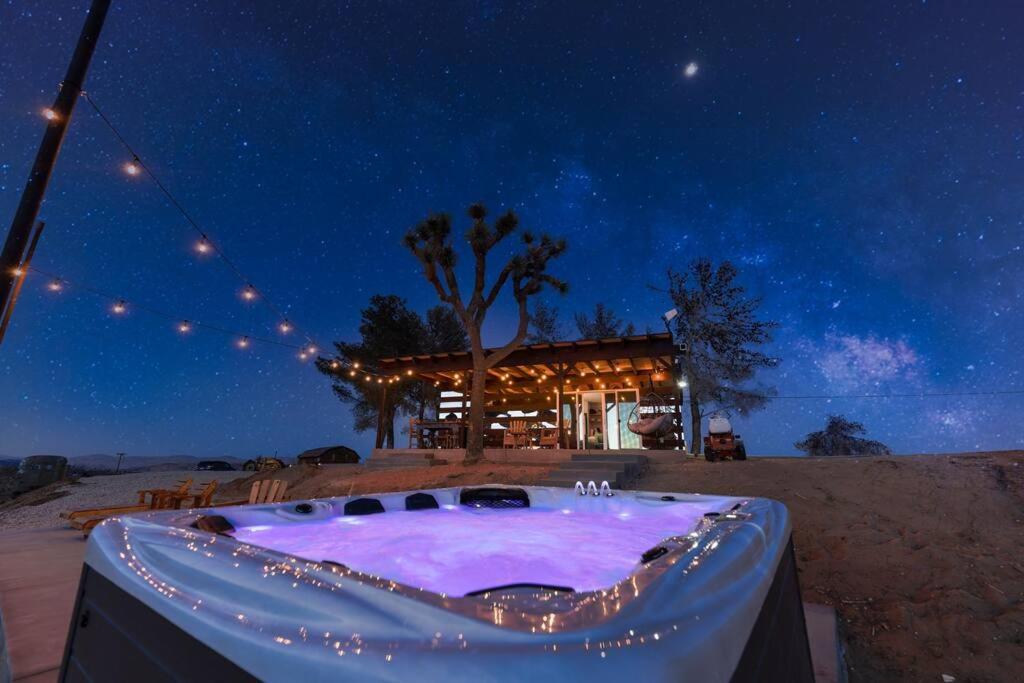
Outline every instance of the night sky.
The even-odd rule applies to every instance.
[[[454,213],[461,231],[469,202],[519,211],[524,226],[567,237],[570,250],[554,269],[572,288],[557,304],[566,318],[603,301],[641,329],[661,330],[659,315],[672,305],[648,286],[664,286],[664,270],[699,256],[734,260],[750,290],[764,297],[764,315],[783,323],[771,350],[784,362],[761,377],[783,396],[973,392],[1023,389],[1024,191],[1024,8],[1011,2],[262,2],[254,3],[115,0],[85,88],[165,183],[249,277],[320,343],[355,337],[360,308],[376,293],[398,293],[421,311],[437,301],[399,238],[431,210]],[[259,345],[238,351],[231,337],[200,329],[183,338],[168,321],[133,310],[122,319],[73,284],[55,295],[31,275],[0,353],[0,455],[113,453],[253,456],[345,442],[366,454],[372,435],[353,435],[349,410],[333,397],[326,379],[288,349]],[[41,214],[47,225],[34,265],[78,282],[197,320],[269,337],[278,321],[264,308],[239,301],[239,282],[222,262],[195,257],[193,232],[149,181],[120,171],[128,157],[94,112],[80,101]],[[738,427],[752,453],[794,453],[793,444],[835,411],[857,420],[899,453],[1022,447],[1024,394],[885,399],[780,399]],[[0,7],[0,218],[7,229],[46,124],[38,112],[52,102],[89,4],[80,0],[2,0]],[[502,343],[513,330],[513,306],[507,298],[491,315],[488,338]]]

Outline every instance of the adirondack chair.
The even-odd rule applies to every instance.
[[[206,484],[206,486],[197,493],[188,493],[190,492],[170,494],[166,496],[170,504],[169,506],[177,509],[181,507],[184,502],[189,501],[189,508],[199,508],[211,506],[211,500],[217,488],[218,484],[218,480],[212,480]]]
[[[215,503],[213,507],[253,504],[265,504],[282,502],[285,498],[285,493],[288,483],[282,480],[262,480],[253,482],[248,499]]]
[[[180,495],[187,494],[193,481],[190,477],[179,481],[174,489],[161,488],[155,489],[144,489],[138,491],[138,505],[144,505],[148,504],[155,507],[158,503],[156,498],[168,495]],[[147,496],[151,497],[149,501],[146,500]]]
[[[526,420],[511,420],[508,428],[503,435],[503,448],[527,448],[528,442],[526,424]]]
[[[61,513],[60,517],[69,520],[71,528],[82,530],[86,537],[94,527],[107,518],[124,514],[164,509],[173,509],[179,505],[182,496],[189,497],[188,490],[192,480],[188,479],[180,483],[177,489],[149,489],[140,491],[140,500],[145,501],[146,495],[150,501],[139,504],[87,509]]]
[[[541,428],[539,431],[539,444],[540,448],[551,448],[556,449],[560,448],[560,430],[557,428]]]

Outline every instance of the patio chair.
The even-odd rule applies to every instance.
[[[528,444],[528,438],[526,424],[526,420],[511,420],[509,426],[503,436],[503,448],[526,448]]]
[[[198,493],[190,493],[186,492],[183,494],[178,493],[166,495],[169,503],[168,507],[179,509],[184,501],[191,499],[190,508],[196,508],[209,507],[211,504],[211,500],[217,488],[218,484],[218,480],[212,480],[205,485]]]
[[[539,444],[540,448],[549,448],[556,449],[560,448],[560,430],[557,428],[541,428],[539,432]]]

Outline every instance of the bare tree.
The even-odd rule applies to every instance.
[[[744,288],[736,283],[737,269],[728,261],[724,261],[716,269],[708,258],[694,260],[684,272],[668,271],[669,293],[679,314],[675,319],[677,341],[683,342],[682,364],[689,387],[691,422],[691,449],[694,454],[701,453],[702,417],[708,409],[734,411],[745,414],[764,407],[774,391],[770,387],[748,385],[759,369],[775,367],[779,361],[755,348],[771,341],[776,322],[759,320],[756,313],[761,303],[759,298],[747,296]]]
[[[518,218],[511,210],[498,218],[492,228],[485,220],[488,211],[482,204],[474,204],[467,210],[472,223],[464,236],[474,256],[474,274],[472,290],[468,300],[463,297],[456,276],[457,254],[451,242],[451,218],[446,214],[434,214],[407,233],[404,243],[422,264],[425,277],[434,287],[441,301],[451,306],[463,324],[469,337],[473,368],[471,382],[466,462],[473,463],[483,460],[485,397],[485,384],[488,370],[502,361],[520,345],[526,337],[529,323],[528,299],[541,291],[545,284],[563,293],[568,289],[565,283],[546,272],[550,260],[559,256],[566,250],[565,241],[544,235],[537,239],[529,232],[522,233],[523,249],[509,258],[489,287],[486,274],[488,254],[518,227]],[[518,308],[518,326],[513,338],[499,348],[488,353],[483,346],[482,329],[488,312],[508,281]]]

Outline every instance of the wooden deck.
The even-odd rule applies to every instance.
[[[66,529],[0,532],[0,612],[11,679],[15,683],[41,683],[57,680],[85,551],[86,544],[80,532]],[[4,679],[5,663],[0,662],[0,680]]]

